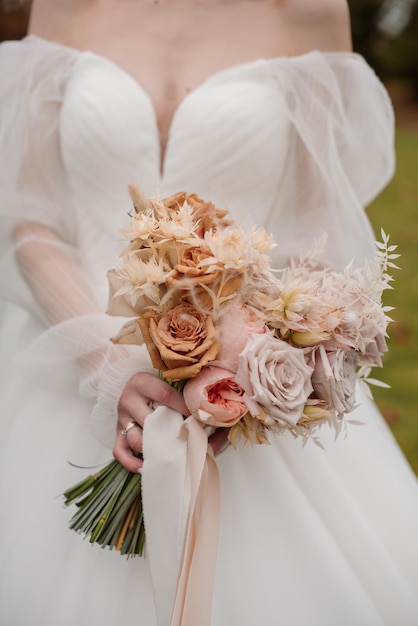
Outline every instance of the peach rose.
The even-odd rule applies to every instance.
[[[189,380],[186,384],[183,393],[185,402],[191,413],[206,424],[216,427],[230,427],[237,423],[248,411],[247,407],[243,399],[243,390],[236,382],[234,377],[229,371],[213,366],[207,366],[199,372],[196,377]]]
[[[154,367],[162,371],[164,378],[171,381],[182,380],[196,376],[203,366],[215,359],[220,346],[216,340],[215,330],[211,316],[202,314],[197,309],[187,302],[182,302],[163,314],[157,315],[153,313],[145,314],[139,318],[140,327]]]

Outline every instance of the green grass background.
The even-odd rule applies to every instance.
[[[378,236],[382,227],[390,236],[390,242],[398,244],[398,251],[402,256],[397,262],[401,269],[393,272],[394,279],[394,290],[386,292],[385,303],[396,307],[391,316],[394,321],[389,327],[389,352],[385,356],[383,369],[373,372],[374,376],[391,385],[391,389],[372,388],[374,397],[414,470],[418,475],[418,128],[398,128],[396,136],[397,166],[395,177],[384,191],[368,209],[369,216]]]

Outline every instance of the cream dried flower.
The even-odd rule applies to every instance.
[[[186,241],[192,243],[196,243],[197,237],[196,232],[198,225],[194,218],[194,209],[186,203],[185,203],[177,209],[177,211],[170,212],[167,216],[160,219],[159,224],[159,235],[164,239],[166,238],[181,241]]]
[[[266,254],[268,253],[277,246],[273,239],[264,229],[253,226],[251,229],[251,235],[252,247],[261,254]]]
[[[129,241],[133,242],[138,240],[142,241],[146,241],[154,234],[158,232],[158,224],[151,210],[146,211],[138,214],[131,218],[130,225],[128,228],[121,230],[123,237]]]
[[[205,243],[210,249],[213,256],[203,261],[201,266],[207,266],[209,271],[213,271],[217,269],[232,269],[243,270],[246,268],[262,270],[267,267],[267,263],[266,259],[253,245],[253,241],[250,232],[239,229],[229,229],[213,232],[207,232],[204,237]]]
[[[135,254],[124,256],[123,267],[112,270],[116,277],[121,282],[121,286],[113,295],[115,298],[123,296],[127,299],[131,306],[135,308],[138,304],[139,300],[144,297],[157,305],[160,300],[160,292],[159,285],[164,285],[167,279],[168,273],[165,269],[162,260],[157,261],[156,257],[152,257],[146,262],[139,258]]]

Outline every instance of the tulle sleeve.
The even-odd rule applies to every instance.
[[[275,75],[282,93],[291,130],[288,137],[288,153],[274,210],[280,217],[280,228],[276,233],[283,258],[297,257],[311,248],[313,242],[326,232],[325,262],[341,270],[352,260],[359,266],[373,254],[375,237],[365,211],[368,204],[379,194],[393,175],[395,163],[394,140],[394,117],[391,102],[383,85],[373,70],[360,55],[348,53],[313,53],[280,62]]]
[[[81,393],[96,403],[93,415],[94,430],[101,441],[109,445],[113,443],[117,402],[126,381],[138,370],[152,369],[142,348],[114,346],[109,340],[121,324],[121,319],[108,317],[79,255],[79,234],[71,202],[71,189],[62,152],[60,137],[61,113],[67,86],[78,58],[78,52],[62,47],[52,48],[24,42],[10,42],[0,46],[0,82],[1,86],[0,109],[0,178],[1,198],[0,202],[1,236],[0,286],[2,299],[16,304],[27,311],[36,323],[32,325],[31,343],[23,346],[25,367],[44,380],[50,377],[52,386],[57,385],[58,371],[77,373]]]

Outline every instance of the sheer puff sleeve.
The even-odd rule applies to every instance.
[[[121,319],[106,316],[102,295],[103,286],[98,290],[84,264],[79,245],[80,229],[71,199],[72,190],[62,151],[60,136],[61,116],[66,90],[79,57],[79,52],[58,46],[52,51],[51,46],[35,45],[27,40],[23,42],[9,42],[0,46],[0,120],[0,210],[1,228],[0,290],[3,302],[11,302],[28,312],[31,322],[30,343],[21,342],[18,358],[30,375],[55,388],[65,372],[77,375],[80,392],[95,404],[92,416],[93,428],[98,439],[107,445],[113,445],[117,403],[124,385],[137,370],[153,370],[143,349],[136,346],[115,346],[109,340],[121,324]],[[97,231],[94,238],[103,242],[106,235]]]
[[[326,232],[325,262],[329,265],[342,270],[352,259],[360,267],[375,251],[375,237],[364,209],[385,186],[393,175],[395,163],[394,142],[394,118],[392,106],[385,88],[372,69],[361,56],[353,53],[328,53],[312,52],[303,56],[279,61],[275,73],[291,127],[285,164],[274,210],[280,217],[280,231],[277,236],[280,250],[285,257],[296,257],[312,247],[312,242]]]

